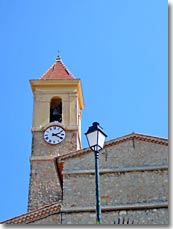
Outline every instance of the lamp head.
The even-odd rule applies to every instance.
[[[95,151],[99,151],[103,148],[105,140],[105,139],[107,136],[103,131],[103,130],[100,126],[98,122],[93,122],[92,126],[90,126],[88,130],[85,134],[86,135],[89,146],[91,149],[91,150]]]

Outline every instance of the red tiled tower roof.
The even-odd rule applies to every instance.
[[[49,80],[53,79],[51,80],[68,79],[72,79],[76,78],[74,77],[63,63],[60,57],[61,56],[58,56],[55,63],[39,78],[42,80]]]

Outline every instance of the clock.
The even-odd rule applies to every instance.
[[[47,143],[52,144],[57,144],[63,141],[65,137],[65,133],[64,129],[58,126],[51,126],[47,128],[44,133],[44,139]]]

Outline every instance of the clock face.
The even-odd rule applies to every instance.
[[[47,143],[52,144],[57,144],[64,140],[65,136],[65,132],[64,129],[58,126],[52,126],[50,127],[49,127],[45,130],[44,135],[44,139]]]

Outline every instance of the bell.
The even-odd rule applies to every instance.
[[[59,113],[58,108],[54,108],[53,111],[52,115],[53,113],[53,116],[59,115]]]

